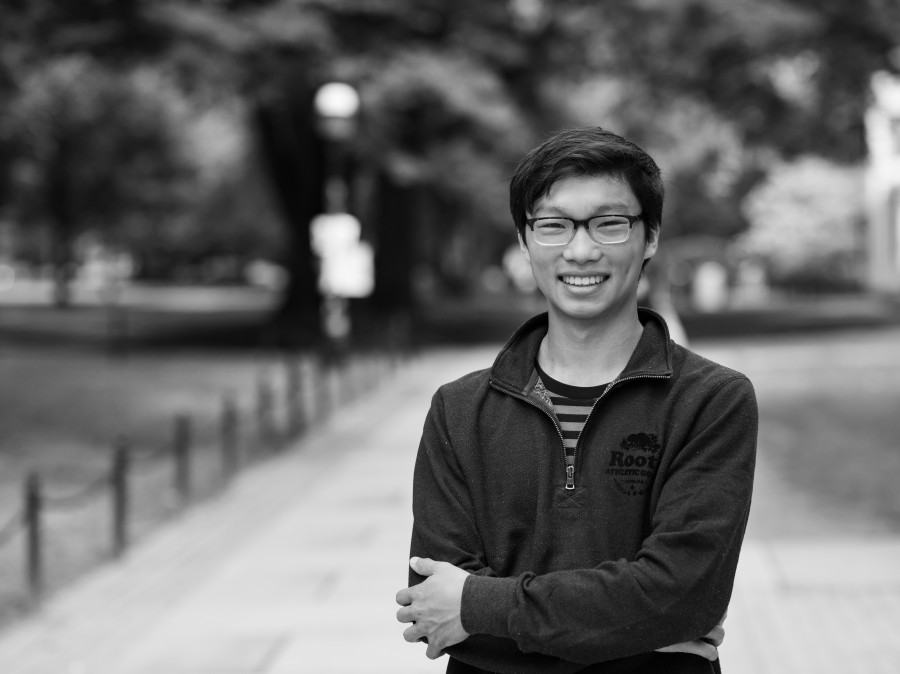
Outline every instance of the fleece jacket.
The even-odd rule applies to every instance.
[[[426,419],[415,465],[411,555],[449,562],[470,572],[463,589],[461,619],[469,638],[449,649],[453,671],[527,672],[710,672],[719,669],[699,656],[656,653],[655,649],[703,637],[726,613],[750,507],[757,435],[757,405],[752,385],[744,375],[706,359],[671,341],[663,318],[650,310],[640,309],[643,333],[625,369],[606,389],[591,411],[576,447],[574,468],[568,476],[562,434],[551,408],[534,390],[537,379],[534,363],[548,324],[546,313],[527,321],[503,348],[490,369],[475,372],[442,386],[435,394]],[[425,579],[410,571],[411,587]]]

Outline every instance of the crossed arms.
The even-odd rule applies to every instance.
[[[398,621],[412,624],[403,634],[408,641],[428,639],[427,656],[438,657],[443,650],[472,663],[516,661],[527,672],[523,654],[545,659],[538,671],[572,672],[587,664],[628,657],[659,650],[686,650],[712,659],[723,634],[721,622],[726,611],[750,499],[756,431],[756,402],[747,380],[734,379],[719,388],[699,413],[687,443],[667,466],[647,537],[633,560],[607,560],[595,567],[502,577],[489,567],[476,522],[469,482],[452,444],[440,395],[435,396],[417,459],[410,587],[397,593]]]
[[[410,569],[426,579],[421,584],[400,590],[397,594],[396,601],[401,607],[397,612],[397,620],[402,623],[413,623],[403,633],[404,639],[409,642],[423,641],[427,643],[426,656],[431,659],[439,658],[446,649],[464,641],[470,634],[462,627],[461,608],[463,588],[469,573],[449,563],[414,557],[410,561]],[[663,652],[682,652],[693,653],[710,660],[718,659],[718,647],[724,639],[724,615],[717,625],[705,636],[694,640],[657,649]]]

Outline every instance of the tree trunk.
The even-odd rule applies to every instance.
[[[318,343],[321,338],[320,314],[321,298],[318,289],[318,269],[310,245],[310,219],[324,211],[324,149],[322,140],[316,134],[313,104],[314,88],[302,89],[298,95],[261,102],[256,109],[256,120],[262,153],[288,233],[288,244],[285,261],[290,277],[280,306],[273,318],[277,342],[283,346],[310,346]]]
[[[405,349],[411,345],[413,334],[414,297],[412,283],[412,274],[415,264],[422,261],[417,253],[417,234],[424,225],[423,220],[428,187],[420,184],[405,185],[399,184],[386,173],[381,172],[377,181],[375,285],[372,297],[372,306],[378,319],[382,339],[394,348]]]
[[[47,185],[47,197],[51,223],[53,283],[53,301],[57,308],[68,308],[71,304],[71,282],[73,259],[73,219],[74,215],[72,207],[69,170],[70,166],[70,141],[64,136],[57,140],[54,158],[50,166]]]
[[[421,186],[405,186],[397,184],[387,173],[381,172],[377,181],[376,251],[375,258],[375,284],[372,297],[372,305],[379,315],[387,317],[397,316],[401,318],[409,316],[413,303],[411,280],[414,226],[418,219]]]

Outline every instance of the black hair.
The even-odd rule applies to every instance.
[[[661,225],[664,196],[664,186],[659,168],[649,154],[632,142],[600,127],[583,127],[560,132],[529,152],[519,163],[510,182],[510,208],[516,229],[524,240],[525,221],[535,202],[547,194],[553,185],[561,179],[583,175],[619,177],[627,182],[641,206],[648,237],[658,235]]]

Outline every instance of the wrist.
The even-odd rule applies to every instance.
[[[508,618],[514,607],[518,582],[516,578],[501,578],[470,575],[465,580],[462,595],[460,617],[463,629],[469,634],[484,634],[501,637],[510,637]]]

